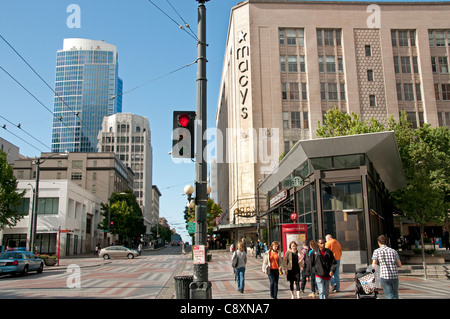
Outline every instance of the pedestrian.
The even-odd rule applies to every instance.
[[[387,299],[398,299],[398,289],[399,283],[398,274],[398,270],[397,268],[402,266],[399,256],[397,251],[387,246],[387,236],[381,235],[377,238],[379,247],[379,248],[374,251],[372,257],[372,265],[375,270],[379,265],[380,281],[381,285],[383,289]]]
[[[252,255],[252,258],[255,254],[255,245],[252,239],[250,242],[251,257]]]
[[[285,255],[283,260],[282,265],[286,272],[287,279],[290,283],[291,299],[295,299],[294,292],[294,283],[297,294],[297,299],[300,299],[300,269],[303,264],[303,256],[298,250],[297,244],[294,240],[289,243],[289,248]]]
[[[258,258],[258,255],[262,260],[262,254],[261,254],[263,249],[263,245],[261,241],[259,239],[258,241],[255,248],[256,248],[256,251],[255,258]]]
[[[185,245],[186,245],[184,241],[182,241],[182,254],[185,255],[186,254],[185,249]]]
[[[309,269],[314,269],[314,274],[319,294],[319,299],[327,299],[329,292],[329,282],[332,276],[336,269],[337,264],[332,251],[326,248],[325,247],[325,239],[319,239],[318,244],[319,248],[312,251],[310,255],[310,264]]]
[[[99,254],[101,247],[100,249],[100,244],[98,243],[95,248],[94,255],[95,256],[97,256],[98,258]]]
[[[316,241],[312,240],[309,243],[309,249],[307,255],[307,257],[305,261],[306,265],[305,273],[306,281],[310,282],[311,286],[311,293],[307,296],[315,298],[316,296],[316,289],[317,287],[315,277],[314,269],[309,268],[311,264],[310,262],[311,254],[314,250],[318,248]]]
[[[326,236],[326,241],[325,248],[326,248],[332,251],[337,263],[337,267],[330,281],[331,286],[333,292],[340,292],[340,279],[339,275],[340,261],[342,254],[342,249],[340,243],[329,234],[327,235]]]
[[[137,248],[138,254],[138,256],[141,256],[142,250],[142,245],[140,242]]]
[[[301,251],[303,262],[300,268],[301,268],[301,284],[300,293],[303,294],[306,286],[306,277],[307,271],[306,273],[307,261],[309,260],[308,255],[309,257],[309,248],[307,240],[302,243],[302,249]]]
[[[450,244],[449,233],[448,229],[444,227],[443,230],[444,230],[443,235],[444,247],[445,245],[446,250],[450,250]]]
[[[279,244],[277,241],[273,241],[268,251],[265,253],[262,266],[262,271],[267,274],[269,279],[270,285],[270,295],[272,299],[277,299],[278,287],[279,276],[281,272],[281,253],[279,250]]]
[[[236,280],[238,286],[238,290],[242,293],[244,292],[245,280],[245,268],[247,261],[247,254],[245,250],[244,251],[244,246],[241,241],[241,243],[238,243],[237,250],[233,253],[232,260],[232,265],[234,269]]]
[[[247,248],[246,239],[244,238],[242,238],[242,241],[241,241],[243,245],[244,250],[247,254]]]

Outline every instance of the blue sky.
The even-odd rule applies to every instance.
[[[119,75],[124,83],[124,93],[138,86],[140,87],[123,95],[123,111],[148,117],[152,136],[153,156],[153,182],[161,191],[160,213],[187,241],[188,237],[184,224],[183,212],[187,197],[182,196],[184,185],[195,183],[195,164],[175,164],[167,153],[171,151],[172,111],[177,110],[196,110],[196,84],[197,68],[196,64],[144,85],[148,82],[195,61],[197,57],[196,41],[147,0],[120,1],[116,0],[69,0],[13,1],[9,0],[0,2],[0,34],[10,43],[50,86],[54,87],[56,59],[56,52],[62,48],[64,38],[86,38],[105,41],[117,46],[119,57]],[[38,156],[40,151],[49,152],[51,144],[52,114],[39,103],[0,69],[0,125],[6,124],[8,131],[0,129],[0,136],[18,146],[23,156]],[[215,127],[215,115],[226,39],[231,8],[237,4],[239,0],[214,0],[207,3],[207,25],[208,127]],[[53,93],[0,37],[0,65],[12,75],[47,107],[53,111]],[[197,34],[197,1],[190,0],[151,0],[176,21],[182,23],[177,11]],[[68,28],[66,21],[73,11],[67,12],[69,4],[77,4],[81,10],[81,28]],[[25,133],[7,122],[3,118],[13,123],[20,123],[22,129],[44,144],[39,143]],[[15,134],[36,147],[31,146],[10,133]]]

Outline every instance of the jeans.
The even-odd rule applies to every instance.
[[[398,278],[396,279],[388,279],[380,278],[380,281],[385,294],[387,299],[399,299],[398,292],[399,282]]]
[[[329,280],[325,280],[321,278],[317,277],[315,279],[319,293],[319,298],[322,299],[326,299],[328,298],[329,290]]]
[[[275,299],[277,298],[278,288],[279,274],[279,270],[277,269],[270,269],[270,271],[268,275],[270,284],[270,296]]]
[[[236,277],[236,281],[238,286],[238,289],[239,291],[244,290],[245,278],[245,267],[241,267],[239,268],[235,268]]]
[[[330,281],[331,286],[332,288],[335,284],[336,286],[336,290],[339,291],[340,289],[340,281],[339,272],[340,264],[340,260],[337,260],[337,267],[335,272],[332,277]]]

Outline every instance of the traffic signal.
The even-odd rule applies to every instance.
[[[195,134],[194,130],[195,124],[195,118],[196,114],[192,111],[174,111],[173,116],[173,127],[172,140],[173,144],[172,153],[172,157],[177,158],[194,158],[194,154]]]

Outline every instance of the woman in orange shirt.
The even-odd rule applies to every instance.
[[[279,276],[281,272],[281,253],[279,250],[279,243],[275,240],[271,245],[269,250],[265,253],[262,267],[262,271],[267,274],[269,279],[270,285],[270,294],[272,299],[277,299],[278,287]]]

